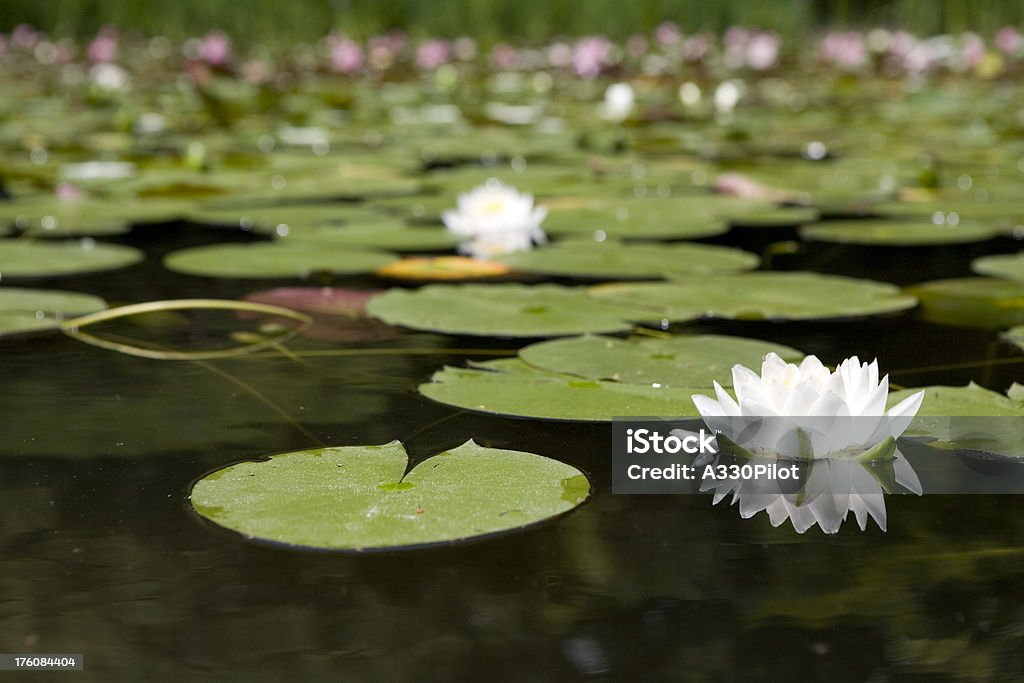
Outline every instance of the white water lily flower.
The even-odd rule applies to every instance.
[[[741,365],[734,366],[732,372],[735,400],[718,382],[714,383],[717,400],[701,395],[693,395],[694,404],[709,428],[724,435],[745,449],[754,453],[793,458],[859,456],[890,438],[898,438],[908,426],[920,407],[925,392],[918,392],[887,411],[888,375],[879,380],[877,361],[862,364],[856,356],[843,361],[832,373],[814,356],[807,356],[800,365],[788,364],[774,353],[769,353],[763,362],[761,376]]]
[[[487,258],[504,254],[531,249],[534,244],[546,242],[546,237],[540,226],[547,213],[546,207],[535,207],[533,197],[492,178],[482,185],[458,196],[456,210],[443,212],[442,219],[449,231],[466,238],[459,250],[476,258]]]
[[[605,92],[602,113],[604,118],[613,122],[621,122],[628,118],[634,108],[635,100],[635,94],[633,88],[627,83],[616,83],[609,86]]]

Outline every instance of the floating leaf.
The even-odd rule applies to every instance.
[[[596,196],[581,205],[564,208],[556,202],[549,207],[549,213],[542,226],[545,231],[553,235],[582,234],[590,235],[598,234],[612,238],[658,238],[691,239],[717,235],[726,232],[728,227],[724,220],[713,212],[717,203],[712,196],[698,201],[693,198],[671,199],[628,199],[616,200]]]
[[[1003,336],[1006,340],[1015,345],[1022,350],[1024,350],[1024,325],[1021,325],[1008,330]]]
[[[21,277],[52,277],[72,275],[123,268],[141,261],[144,256],[141,251],[127,246],[102,244],[88,238],[74,241],[46,242],[19,240],[0,240],[0,278]]]
[[[671,244],[667,245],[627,244],[611,241],[604,242],[571,240],[532,250],[501,256],[496,259],[521,271],[560,276],[598,278],[668,278],[743,271],[755,268],[759,262],[758,256],[740,250],[726,247],[696,244]]]
[[[192,275],[227,278],[271,278],[304,277],[320,272],[343,274],[368,272],[394,260],[395,256],[386,252],[374,251],[349,247],[326,248],[314,243],[293,243],[272,242],[251,244],[227,244],[190,248],[171,253],[164,260],[164,265],[171,270]]]
[[[907,288],[907,292],[919,298],[921,305],[921,315],[925,320],[941,324],[1003,329],[1016,325],[1024,324],[1024,283],[992,278],[959,278],[927,282]]]
[[[547,419],[590,421],[608,421],[615,417],[652,416],[692,417],[698,414],[691,398],[692,394],[704,390],[690,387],[644,385],[602,380],[596,381],[547,373],[527,366],[521,362],[509,362],[503,359],[500,363],[494,362],[480,363],[473,369],[447,367],[435,373],[429,382],[419,386],[420,393],[438,402],[480,412]]]
[[[390,263],[375,270],[378,276],[400,280],[423,281],[471,280],[501,276],[509,273],[512,268],[502,263],[459,256],[444,256],[429,258],[424,257],[404,258]]]
[[[631,384],[712,388],[712,380],[718,380],[723,386],[732,386],[730,370],[736,364],[758,368],[768,352],[775,352],[788,362],[798,362],[804,354],[792,348],[759,340],[715,335],[679,336],[663,338],[634,338],[625,340],[596,336],[587,336],[536,343],[520,350],[519,357],[529,365],[548,372],[572,375],[594,380],[612,380]]]
[[[980,274],[1009,279],[1024,282],[1024,252],[1018,252],[1017,254],[997,255],[982,257],[972,261],[972,270]]]
[[[408,458],[402,445],[396,441],[384,445],[325,448],[281,454],[262,461],[247,461],[218,470],[198,481],[191,491],[191,504],[202,517],[252,539],[298,547],[356,551],[413,548],[479,538],[515,530],[564,514],[584,502],[591,488],[585,475],[570,465],[525,452],[485,448],[471,441],[421,462],[406,474]]]
[[[460,242],[460,238],[444,229],[424,226],[411,227],[398,220],[379,221],[375,223],[359,223],[352,226],[299,226],[290,228],[284,241],[289,243],[306,242],[327,246],[336,245],[350,245],[401,251],[432,251],[452,249]]]
[[[804,239],[847,244],[861,244],[883,246],[928,246],[979,242],[990,239],[996,235],[996,231],[978,223],[936,224],[929,222],[903,222],[866,219],[859,220],[831,221],[802,228],[800,234]]]
[[[1024,431],[1019,418],[1024,418],[1024,401],[1012,396],[1005,396],[972,383],[965,387],[933,386],[898,391],[890,395],[889,402],[890,406],[923,389],[926,394],[919,411],[905,434],[909,437],[923,437],[931,447],[971,453],[1011,457],[1024,457]],[[1011,389],[1016,395],[1020,390]]]
[[[888,313],[914,307],[916,298],[902,294],[894,285],[864,280],[802,272],[757,272],[737,275],[711,276],[684,282],[620,284],[609,284],[591,288],[591,293],[596,299],[632,309],[631,319],[637,321],[661,320],[682,321],[704,317],[758,320],[769,319],[793,320],[806,319],[825,319]]]
[[[517,284],[474,285],[435,284],[416,290],[392,289],[370,302],[366,309],[373,315],[391,324],[418,329],[454,334],[517,337],[559,336],[593,332],[613,332],[629,330],[632,326],[626,319],[630,311],[590,298],[586,289],[551,285],[530,286]]]
[[[268,205],[253,206],[233,204],[225,205],[206,205],[189,213],[188,217],[190,221],[202,224],[229,226],[264,234],[278,234],[278,227],[284,225],[293,228],[297,226],[342,226],[357,225],[362,222],[376,222],[387,216],[349,203],[334,202],[333,203]]]
[[[65,319],[106,309],[106,303],[103,299],[93,296],[79,293],[51,290],[43,290],[0,286],[0,335],[13,334],[59,328]]]

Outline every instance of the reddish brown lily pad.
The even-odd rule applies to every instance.
[[[391,339],[399,336],[399,332],[394,328],[366,315],[365,310],[366,303],[384,290],[360,290],[323,287],[285,287],[251,293],[242,298],[247,301],[279,306],[306,313],[313,318],[313,324],[304,332],[303,336],[319,340],[345,342]]]

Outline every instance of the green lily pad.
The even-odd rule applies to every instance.
[[[366,311],[388,323],[418,329],[454,334],[518,337],[562,336],[593,332],[616,332],[630,329],[629,310],[591,298],[586,289],[554,285],[488,284],[469,284],[459,285],[435,284],[416,290],[392,289],[369,302]]]
[[[927,246],[978,242],[990,239],[996,235],[996,231],[978,223],[959,223],[955,225],[942,224],[938,225],[931,222],[904,222],[866,219],[860,220],[831,221],[802,228],[800,232],[803,239],[846,244],[859,244],[883,246]]]
[[[1020,325],[1009,330],[1003,335],[1004,339],[1015,345],[1022,350],[1024,350],[1024,325]]]
[[[20,239],[14,240],[0,240],[0,277],[51,277],[81,274],[121,268],[135,264],[144,258],[143,252],[130,247],[97,243],[90,238],[80,240],[53,242],[43,242]]]
[[[603,380],[596,381],[542,372],[513,359],[503,359],[497,362],[478,363],[475,368],[446,367],[433,375],[430,382],[420,385],[419,393],[441,403],[479,412],[545,419],[584,421],[608,421],[615,417],[646,416],[694,417],[698,414],[690,396],[704,388],[645,385]]]
[[[452,249],[461,241],[459,237],[444,229],[425,226],[413,227],[395,219],[375,222],[362,222],[348,226],[293,226],[282,241],[288,243],[307,243],[325,245],[347,245],[386,249],[398,251],[435,251]]]
[[[79,293],[53,290],[42,290],[4,286],[0,288],[0,335],[13,334],[59,328],[65,319],[71,318],[103,310],[107,305],[103,299],[93,296]]]
[[[25,236],[36,237],[101,236],[122,234],[128,231],[132,223],[149,223],[164,222],[180,218],[186,211],[186,205],[179,202],[135,201],[117,201],[93,199],[66,200],[62,201],[52,197],[18,200],[7,204],[0,203],[0,223],[9,222],[13,228]]]
[[[286,225],[293,229],[299,226],[328,226],[357,224],[364,221],[379,221],[387,216],[349,203],[335,202],[318,204],[299,204],[256,206],[205,205],[201,208],[190,212],[187,217],[192,222],[203,224],[234,227],[263,234],[278,234],[278,226]]]
[[[924,438],[930,447],[998,456],[1024,458],[1024,431],[1019,418],[1024,418],[1024,401],[1013,397],[1021,392],[1015,384],[1009,397],[971,383],[964,387],[936,386],[924,387],[925,397],[917,414],[904,436]],[[889,400],[890,407],[923,388],[897,391],[891,394]]]
[[[684,282],[657,283],[613,284],[591,287],[591,295],[599,300],[632,308],[631,319],[637,321],[661,320],[682,321],[706,317],[754,320],[776,319],[783,320],[826,319],[889,313],[913,307],[917,302],[914,297],[902,294],[896,286],[878,282],[804,272],[757,272],[735,275],[711,276]]]
[[[171,253],[164,260],[164,265],[171,270],[192,275],[228,278],[272,278],[305,277],[318,272],[341,274],[368,272],[394,260],[396,256],[388,253],[341,246],[333,249],[314,243],[269,242],[253,244],[227,244],[190,248]]]
[[[906,291],[919,299],[921,303],[921,316],[926,320],[940,324],[1001,329],[1024,324],[1024,283],[992,278],[958,278],[928,282],[908,287]]]
[[[408,456],[398,441],[383,445],[325,448],[280,454],[263,461],[247,461],[221,469],[196,482],[191,492],[191,505],[202,517],[252,539],[298,547],[353,551],[406,549],[469,540],[515,530],[564,514],[581,504],[589,495],[590,485],[585,475],[568,464],[525,452],[485,448],[471,441],[421,462],[407,473]]]
[[[1020,281],[1024,282],[1024,251],[1011,255],[997,255],[978,258],[972,262],[972,270],[980,274]]]
[[[719,273],[737,272],[756,268],[760,260],[757,256],[740,250],[726,247],[696,244],[677,244],[659,245],[571,240],[532,250],[494,258],[521,271],[560,276],[597,278],[668,278]]]
[[[635,338],[624,340],[598,336],[586,336],[538,343],[523,348],[518,355],[526,364],[548,372],[571,375],[592,380],[612,380],[631,384],[711,388],[713,379],[725,386],[732,386],[730,371],[733,365],[740,364],[749,367],[759,367],[767,353],[775,352],[788,362],[798,362],[804,354],[792,348],[759,340],[715,335],[695,335],[664,338]]]
[[[609,238],[692,239],[718,235],[728,231],[728,226],[723,218],[713,212],[718,203],[713,198],[645,199],[630,198],[618,200],[597,196],[578,198],[574,203],[569,198],[544,202],[550,211],[541,227],[551,235],[599,234]]]

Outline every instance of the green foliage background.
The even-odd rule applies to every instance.
[[[23,21],[61,36],[89,37],[104,23],[178,39],[214,28],[224,29],[238,40],[287,41],[316,39],[335,28],[360,38],[391,28],[403,28],[416,35],[474,35],[487,43],[510,38],[540,41],[557,34],[572,35],[604,33],[614,37],[649,31],[661,20],[672,19],[685,31],[722,30],[731,24],[756,25],[781,32],[787,38],[798,39],[801,34],[834,26],[894,26],[922,34],[975,30],[987,34],[1006,24],[1020,24],[1024,18],[1024,0],[495,0],[174,0],[0,0],[0,31],[6,32]]]

